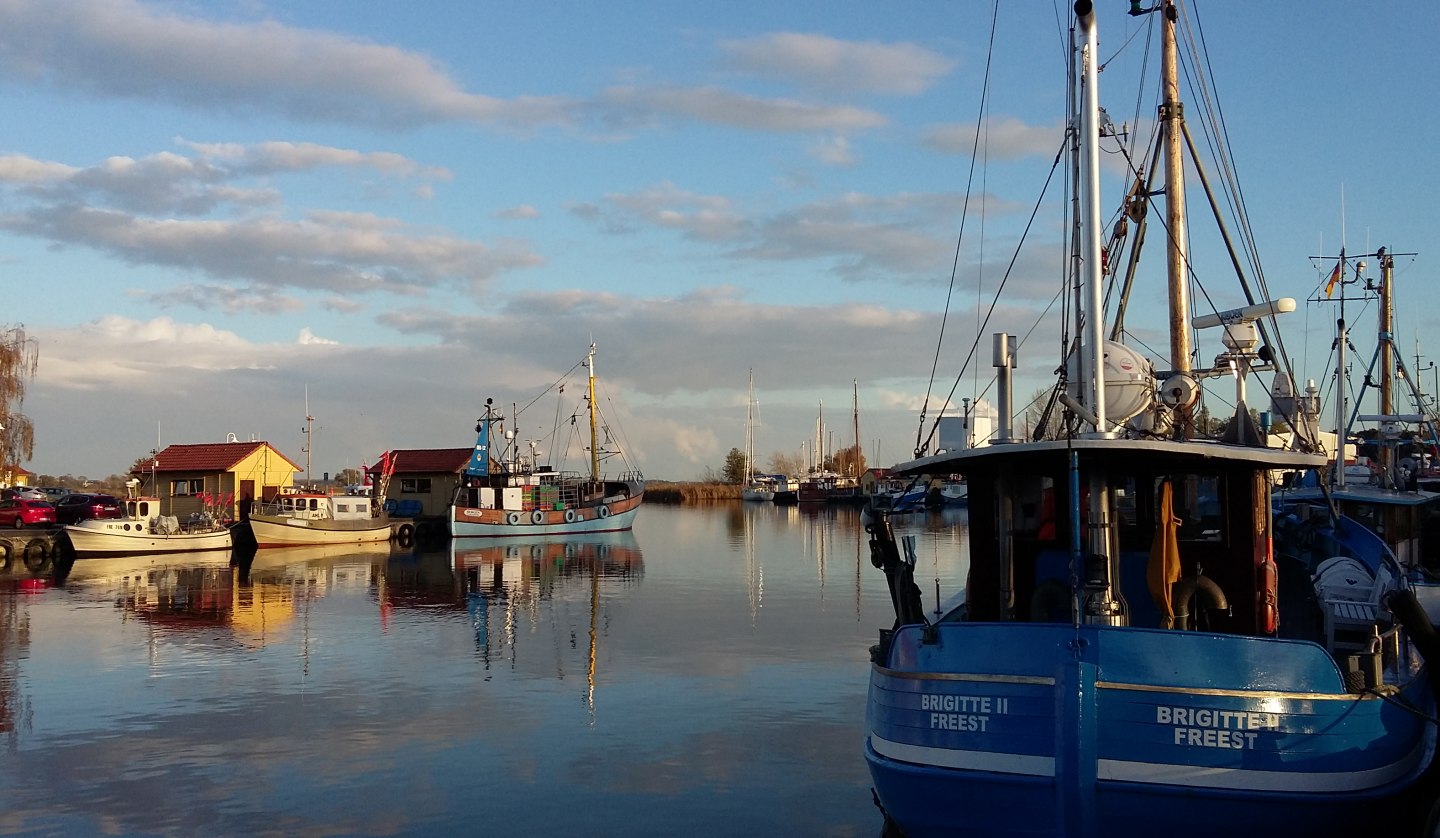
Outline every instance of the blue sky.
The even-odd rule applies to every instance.
[[[36,423],[35,472],[106,476],[160,444],[264,438],[301,462],[306,397],[315,420],[314,473],[355,466],[389,448],[468,447],[484,400],[526,403],[597,344],[607,409],[649,477],[696,479],[744,440],[747,371],[753,369],[760,410],[757,451],[795,453],[813,436],[821,401],[836,446],[851,444],[852,382],[858,382],[861,440],[873,465],[905,459],[914,444],[961,224],[992,15],[982,4],[610,3],[168,2],[0,2],[0,268],[7,276],[1,322],[21,323],[40,344],[40,368],[23,407]],[[1327,267],[1309,258],[1340,249],[1418,251],[1397,261],[1402,349],[1440,358],[1440,320],[1427,287],[1437,254],[1434,85],[1440,12],[1432,4],[1191,4],[1271,293],[1303,301],[1285,325],[1288,349],[1309,377],[1324,372],[1334,308],[1305,305]],[[1001,4],[981,158],[975,171],[937,390],[947,393],[1062,139],[1067,4]],[[1020,393],[1039,388],[1058,361],[1056,324],[1037,319],[1058,286],[1059,191],[1052,191],[1031,235],[1039,254],[1020,259],[980,347],[987,366],[990,330],[1031,335],[1021,354]],[[1152,20],[1126,17],[1127,1],[1101,3],[1102,102],[1115,120],[1140,129],[1152,121],[1154,100],[1137,96]],[[1233,282],[1210,281],[1229,261],[1197,233],[1191,258],[1219,307],[1241,303]],[[1136,338],[1152,346],[1161,314],[1157,291],[1137,292]],[[523,437],[547,432],[557,408],[541,403],[520,420]],[[1374,309],[1354,306],[1358,349],[1369,356]],[[1117,207],[1126,182],[1109,160],[1103,207]],[[956,394],[984,397],[989,368]]]

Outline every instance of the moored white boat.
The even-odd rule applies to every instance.
[[[161,514],[161,500],[153,497],[132,497],[125,500],[123,518],[89,519],[63,527],[77,557],[118,556],[159,553],[178,553],[230,549],[232,545],[231,531],[226,524],[207,514],[195,514],[184,519]]]
[[[257,548],[355,544],[385,542],[391,538],[390,518],[383,512],[374,512],[369,496],[340,495],[312,492],[283,493],[271,501],[253,506],[249,516],[249,525]]]

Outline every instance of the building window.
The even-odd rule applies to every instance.
[[[171,491],[172,496],[191,496],[196,495],[204,491],[204,483],[203,479],[180,479],[182,480],[172,480]]]
[[[431,478],[401,478],[401,494],[429,494],[431,491]]]

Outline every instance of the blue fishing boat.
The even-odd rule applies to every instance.
[[[1079,192],[1073,286],[1076,334],[1068,334],[1051,405],[1031,435],[1015,436],[1011,410],[1018,341],[1004,332],[992,337],[999,419],[996,436],[985,446],[917,456],[892,470],[899,476],[963,474],[969,491],[967,583],[957,600],[930,613],[921,605],[913,550],[883,510],[868,522],[872,562],[886,573],[897,617],[872,649],[865,754],[887,830],[899,835],[1050,835],[1377,834],[1434,823],[1438,638],[1398,571],[1359,579],[1341,601],[1321,599],[1309,574],[1283,571],[1273,557],[1272,487],[1276,474],[1319,467],[1326,458],[1297,432],[1297,450],[1269,445],[1246,407],[1246,383],[1259,371],[1293,377],[1274,331],[1277,315],[1294,309],[1294,300],[1247,295],[1246,306],[1196,317],[1189,314],[1187,260],[1172,258],[1183,242],[1182,136],[1175,67],[1176,4],[1157,4],[1168,93],[1161,108],[1167,176],[1163,190],[1140,185],[1127,196],[1127,215],[1141,226],[1147,213],[1134,202],[1164,193],[1170,243],[1170,356],[1158,367],[1103,326],[1123,316],[1123,298],[1108,312],[1101,298],[1107,271],[1118,271],[1120,241],[1102,245],[1099,206],[1098,36],[1090,2],[1075,3],[1074,54],[1083,97],[1077,113]],[[1205,380],[1234,382],[1233,417],[1218,434],[1198,428]],[[1209,368],[1191,367],[1190,331],[1220,334],[1224,350]],[[1293,422],[1294,404],[1271,404]]]

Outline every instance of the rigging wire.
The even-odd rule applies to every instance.
[[[964,238],[964,229],[971,197],[983,120],[990,89],[990,75],[994,58],[995,36],[998,20],[999,0],[992,5],[991,24],[975,131],[960,224],[952,263],[952,267],[941,324],[925,399],[922,405],[917,433],[915,454],[918,459],[926,448],[920,444],[933,385],[937,373],[944,340],[945,329],[956,284],[961,248]]]

